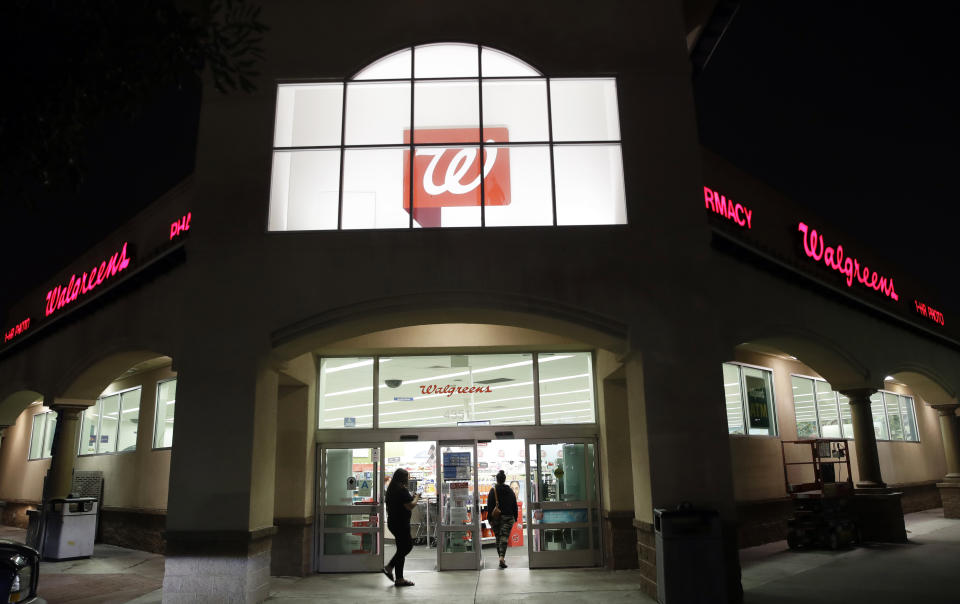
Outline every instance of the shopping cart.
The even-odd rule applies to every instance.
[[[431,547],[436,546],[436,525],[439,520],[437,499],[422,499],[414,509],[411,516],[411,529],[416,525],[416,531],[413,538],[414,544],[421,545],[425,544]]]

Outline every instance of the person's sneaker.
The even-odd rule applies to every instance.
[[[503,569],[506,568],[507,568],[507,563],[506,565],[505,560],[501,559],[499,563],[499,567]]]
[[[411,580],[401,579],[403,580],[396,581],[395,584],[396,587],[400,587],[415,586],[414,582],[410,581]]]

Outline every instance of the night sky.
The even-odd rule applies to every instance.
[[[706,146],[824,217],[931,284],[943,308],[957,308],[960,288],[955,275],[955,177],[958,160],[957,70],[954,38],[960,12],[936,1],[906,4],[813,2],[793,3],[745,1],[707,67],[694,81],[701,140]],[[164,91],[132,120],[121,117],[91,126],[86,181],[77,192],[46,196],[30,207],[17,200],[2,199],[0,317],[6,316],[6,306],[59,271],[72,260],[190,172],[195,147],[198,97],[194,91]]]

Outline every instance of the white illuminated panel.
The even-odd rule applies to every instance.
[[[546,78],[527,64],[502,52],[472,44],[430,44],[400,51],[373,63],[345,83],[280,84],[278,92],[268,230],[307,230],[464,227],[610,225],[627,223],[615,79],[609,78]]]

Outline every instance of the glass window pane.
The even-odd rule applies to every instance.
[[[791,378],[796,419],[798,438],[802,439],[809,438],[816,438],[820,435],[815,405],[814,380],[792,376]]]
[[[55,434],[58,414],[54,411],[46,413],[46,425],[42,456],[47,458],[52,456],[52,446]]]
[[[97,433],[99,421],[101,404],[101,400],[99,398],[95,404],[87,408],[83,413],[81,429],[79,455],[86,455],[96,453],[97,439]]]
[[[28,453],[28,459],[39,459],[42,455],[42,449],[44,437],[45,419],[45,413],[37,413],[32,418],[32,427],[31,438]]]
[[[345,138],[345,144],[352,145],[377,144],[403,144],[404,132],[410,128],[410,97],[411,91],[409,81],[396,83],[347,83]]]
[[[420,82],[415,83],[414,143],[433,142],[458,142],[479,143],[479,84],[477,80],[461,81]],[[442,128],[447,132],[456,132],[457,136],[452,141],[438,141],[429,136],[425,138],[420,136],[419,128]]]
[[[904,436],[899,406],[899,399],[898,395],[886,391],[883,395],[886,409],[887,421],[889,432],[889,438],[892,440],[903,440]]]
[[[120,394],[101,398],[101,415],[100,428],[97,443],[97,453],[109,453],[116,452],[117,448],[117,438],[120,409]]]
[[[356,74],[353,79],[358,80],[411,78],[411,67],[412,53],[411,49],[404,49],[382,58],[369,65]]]
[[[745,434],[744,416],[743,409],[743,401],[741,393],[740,370],[739,366],[734,364],[724,363],[722,366],[724,391],[728,430],[728,434]]]
[[[554,147],[557,218],[557,225],[626,224],[623,166],[620,145],[565,145]]]
[[[488,163],[494,163],[494,168],[502,162],[506,168],[502,170],[492,169],[484,179],[485,209],[485,226],[518,226],[553,225],[553,210],[549,146],[497,147],[490,146],[485,148]]]
[[[270,199],[269,223],[268,227],[270,231],[319,230],[336,229],[339,199],[340,150],[309,150],[305,151],[274,151]]]
[[[547,91],[545,79],[497,80],[483,82],[483,119],[485,127],[501,127],[508,130],[510,142],[545,142],[549,140],[547,108]]]
[[[481,51],[481,65],[483,77],[535,76],[540,75],[538,71],[526,63],[510,55],[484,46]]]
[[[479,60],[478,47],[472,44],[443,43],[418,46],[414,48],[414,78],[459,77],[478,77]]]
[[[817,406],[819,415],[821,434],[822,438],[841,438],[841,433],[839,412],[835,393],[828,382],[822,381],[816,381],[817,401]]]
[[[541,423],[545,425],[551,424],[592,423],[596,422],[593,387],[592,354],[587,352],[575,353],[542,353],[538,355]]]
[[[842,428],[843,438],[852,439],[854,438],[854,433],[852,421],[852,414],[849,403],[849,398],[842,394],[838,393],[838,399]]]
[[[409,228],[409,215],[404,206],[409,179],[404,164],[408,165],[409,150],[398,148],[380,149],[346,149],[344,156],[344,182],[342,228],[350,229]]]
[[[153,448],[162,448],[171,447],[174,428],[177,379],[159,382],[157,389],[154,440]]]
[[[586,79],[550,79],[550,93],[552,113],[553,141],[617,141],[620,137],[616,85],[612,78],[590,78]]]
[[[319,393],[319,427],[323,429],[363,427],[372,427],[373,401],[373,359],[369,357],[353,357],[351,358],[326,358],[321,361]]]
[[[135,450],[137,442],[137,428],[139,420],[139,416],[141,395],[141,388],[136,389],[123,393],[121,397],[121,409],[119,425],[119,430],[117,442],[117,451],[122,452]]]
[[[904,440],[915,442],[919,440],[915,417],[914,400],[912,397],[904,396],[900,396],[900,405]]]
[[[343,83],[327,83],[325,84],[282,84],[278,86],[277,108],[274,147],[339,145],[342,131]]]
[[[748,367],[741,367],[747,406],[749,416],[748,433],[754,435],[776,435],[775,411],[773,397],[772,372]]]
[[[883,399],[881,393],[874,393],[870,398],[871,404],[871,408],[876,438],[882,440],[888,440],[888,436]]]
[[[455,426],[462,422],[473,422],[494,425],[534,424],[532,366],[532,354],[495,354],[491,355],[448,355],[380,358],[380,427],[428,426]]]

